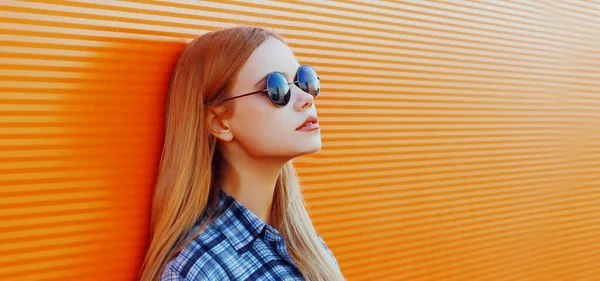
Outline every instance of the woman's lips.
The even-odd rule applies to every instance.
[[[319,125],[318,122],[310,122],[301,127],[296,130],[299,131],[311,131],[319,129]]]

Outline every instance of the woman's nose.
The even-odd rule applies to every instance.
[[[295,110],[299,111],[304,110],[309,108],[313,105],[314,101],[314,97],[311,95],[301,90],[297,87],[292,87],[292,95],[296,97],[294,105]]]

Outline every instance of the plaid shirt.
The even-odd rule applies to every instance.
[[[183,248],[181,252],[167,263],[160,277],[160,281],[223,280],[249,280],[254,281],[305,280],[288,254],[284,239],[275,228],[267,224],[227,193],[219,189],[219,200],[217,206],[218,218],[207,226],[200,235]],[[339,269],[338,263],[333,254],[326,245],[321,236],[316,235]],[[201,223],[205,221],[207,215],[203,215],[187,237],[196,231]]]

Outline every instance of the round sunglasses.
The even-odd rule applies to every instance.
[[[280,107],[286,106],[289,102],[291,95],[291,90],[290,85],[293,84],[297,85],[301,90],[312,95],[313,97],[317,97],[320,91],[320,78],[315,71],[310,65],[304,64],[299,67],[295,76],[294,82],[288,83],[284,74],[278,71],[269,73],[266,79],[266,89],[261,90],[225,99],[223,102],[233,99],[259,93],[267,93],[269,98],[274,105]]]

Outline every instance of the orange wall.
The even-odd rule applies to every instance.
[[[211,30],[241,24],[259,24],[283,34],[301,62],[314,65],[323,78],[323,91],[317,102],[325,145],[320,153],[296,160],[315,225],[335,254],[348,280],[595,280],[600,276],[600,95],[600,3],[584,1],[405,2],[399,1],[296,1],[274,2],[168,1],[151,4],[140,1],[0,1],[0,280],[133,280],[145,251],[151,189],[161,149],[165,95],[172,67],[186,40]]]

